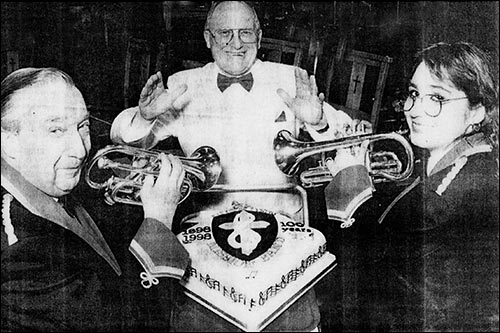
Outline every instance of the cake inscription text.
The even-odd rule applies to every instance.
[[[235,303],[239,303],[248,306],[248,310],[250,311],[257,305],[262,306],[271,298],[277,295],[282,290],[286,288],[288,284],[296,280],[300,275],[304,274],[305,270],[313,264],[326,253],[326,242],[324,244],[318,247],[318,251],[310,255],[305,259],[302,260],[300,266],[291,270],[286,274],[282,275],[281,280],[277,283],[268,287],[259,293],[258,301],[238,291],[233,287],[229,287],[221,284],[218,280],[212,278],[207,274],[200,273],[197,269],[191,266],[186,271],[186,272],[182,280],[187,281],[191,278],[196,278],[209,289],[214,290],[220,293],[225,297],[229,298]]]

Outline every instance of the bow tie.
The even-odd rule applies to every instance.
[[[231,85],[234,83],[238,83],[242,85],[247,91],[250,91],[253,85],[253,77],[251,73],[246,73],[248,74],[238,77],[229,77],[219,73],[217,79],[217,84],[219,89],[223,92]]]

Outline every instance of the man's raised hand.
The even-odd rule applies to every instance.
[[[147,120],[152,120],[161,114],[167,114],[172,121],[177,118],[185,105],[180,98],[187,90],[187,85],[184,84],[172,90],[165,89],[161,72],[157,72],[150,77],[143,88],[140,95],[139,102],[139,109],[142,117]]]

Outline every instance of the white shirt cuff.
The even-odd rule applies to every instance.
[[[154,124],[154,120],[147,120],[140,116],[138,107],[133,107],[122,111],[114,120],[112,126],[110,134],[111,139],[114,143],[121,144],[126,144],[137,141],[144,138],[151,133]]]

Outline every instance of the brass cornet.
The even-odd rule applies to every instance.
[[[105,201],[111,205],[117,202],[136,205],[142,205],[140,198],[140,191],[147,175],[158,176],[161,165],[160,151],[148,150],[122,145],[110,145],[99,150],[88,164],[85,176],[86,181],[93,189],[104,189]],[[217,182],[221,172],[220,159],[215,150],[207,145],[199,148],[189,157],[179,157],[186,173],[181,189],[181,198],[179,203],[185,200],[192,191],[203,191],[209,189]],[[99,176],[103,181],[91,180],[92,176]],[[107,172],[101,170],[111,171],[111,175]],[[99,175],[100,172],[106,175]]]
[[[401,181],[407,179],[411,174],[413,170],[414,158],[413,151],[408,141],[399,133],[395,132],[379,134],[365,134],[328,141],[318,142],[305,142],[294,139],[290,132],[282,129],[277,135],[274,140],[275,161],[280,169],[289,176],[295,175],[298,171],[301,162],[306,158],[318,154],[322,154],[319,166],[311,168],[302,172],[300,176],[301,183],[305,187],[313,187],[320,186],[332,180],[333,178],[326,165],[325,160],[325,153],[334,151],[345,148],[349,148],[360,144],[367,140],[371,143],[384,140],[393,140],[399,143],[403,147],[406,158],[405,168],[403,170],[403,164],[395,152],[389,151],[371,152],[368,148],[367,152],[368,156],[365,156],[366,166],[374,182],[389,181]]]

